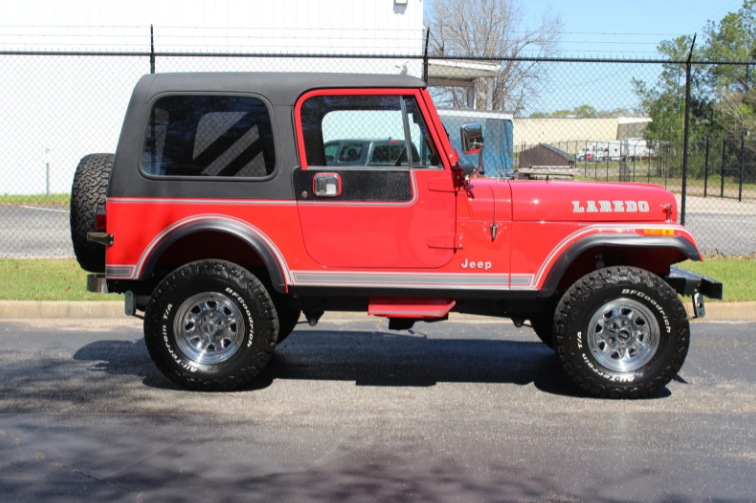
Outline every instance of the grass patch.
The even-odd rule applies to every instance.
[[[91,300],[123,300],[123,295],[110,294],[106,295],[86,292],[86,278],[87,274],[74,259],[1,259],[0,264],[0,300],[49,300],[68,301]]]
[[[70,194],[66,193],[58,193],[56,194],[50,194],[49,199],[45,194],[27,195],[16,195],[0,194],[0,205],[16,205],[39,206],[70,206]]]
[[[741,301],[756,301],[756,258],[740,258],[708,257],[702,262],[696,262],[688,261],[678,264],[681,268],[703,275],[723,283],[724,293],[724,301],[732,302]]]

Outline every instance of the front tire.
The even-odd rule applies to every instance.
[[[164,375],[184,388],[210,391],[231,390],[248,385],[268,363],[275,347],[278,330],[278,318],[270,296],[261,282],[245,269],[229,262],[217,260],[204,260],[186,265],[171,273],[159,284],[146,308],[144,326],[145,340],[150,356]]]
[[[586,275],[568,289],[558,305],[554,324],[556,349],[562,363],[569,376],[582,388],[595,396],[621,398],[643,398],[667,385],[682,367],[689,347],[690,331],[686,311],[675,291],[658,276],[638,268],[621,266],[604,268]]]

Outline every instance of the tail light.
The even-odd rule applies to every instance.
[[[98,207],[96,214],[96,229],[99,231],[105,231],[106,229],[107,218],[106,213],[105,204]]]

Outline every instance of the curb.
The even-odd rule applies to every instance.
[[[123,301],[0,301],[0,318],[30,319],[73,318],[125,318]],[[707,302],[706,307],[706,315],[705,320],[756,320],[756,302]],[[366,313],[344,312],[329,312],[324,315],[323,320],[334,320],[359,319],[367,317]],[[474,319],[495,321],[497,318],[451,313],[450,320]],[[689,316],[692,316],[692,306],[689,302],[685,302]]]
[[[35,318],[39,319],[62,318],[125,318],[124,303],[121,301],[0,301],[0,318]]]

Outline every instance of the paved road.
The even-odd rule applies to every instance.
[[[516,330],[509,322],[449,322],[419,326],[416,332],[389,333],[384,322],[363,319],[322,322],[315,330],[302,325],[284,344],[255,389],[233,393],[191,393],[176,389],[153,368],[141,339],[138,321],[0,321],[0,501],[234,502],[256,501],[555,502],[622,502],[753,501],[756,485],[756,323],[695,323],[690,356],[679,377],[654,399],[630,402],[587,399],[568,383],[553,354],[527,329]]]

